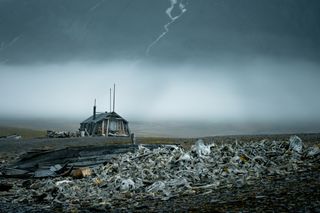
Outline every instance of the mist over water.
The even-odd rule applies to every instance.
[[[131,122],[131,128],[141,135],[180,136],[193,136],[223,134],[241,134],[299,132],[319,132],[320,101],[317,97],[320,76],[319,51],[320,44],[319,3],[315,1],[302,2],[297,0],[287,1],[283,0],[255,1],[215,0],[188,1],[186,13],[170,25],[170,32],[153,46],[148,55],[145,54],[147,47],[161,34],[164,25],[170,21],[165,11],[170,5],[170,1],[110,1],[59,1],[53,2],[36,0],[22,3],[16,0],[1,0],[0,5],[0,125],[8,125],[47,129],[52,128],[74,130],[78,128],[78,124],[92,114],[93,99],[97,98],[97,112],[109,111],[109,89],[116,82],[116,112]],[[172,18],[182,13],[178,8],[172,8]],[[12,17],[11,13],[20,15]]]
[[[88,63],[73,63],[57,65],[1,66],[0,93],[2,100],[0,108],[2,116],[23,117],[33,116],[38,117],[47,117],[84,118],[90,114],[94,99],[97,99],[98,111],[104,112],[109,110],[109,89],[115,81],[117,85],[116,111],[131,120],[180,120],[229,121],[270,121],[303,120],[318,119],[320,115],[319,109],[320,102],[315,95],[320,89],[318,82],[320,75],[317,64],[297,62],[293,61],[284,63],[267,60],[259,60],[252,62],[238,65],[218,64],[211,65],[207,64],[157,65],[136,61],[131,62],[125,61],[102,64]]]
[[[320,101],[316,98],[316,94],[320,89],[318,82],[320,76],[317,64],[296,62],[284,63],[268,60],[260,60],[238,66],[223,64],[210,66],[202,64],[197,66],[189,64],[165,66],[136,61],[132,62],[126,61],[102,64],[86,63],[72,63],[60,65],[3,66],[0,83],[0,94],[2,98],[1,111],[1,118],[19,120],[21,122],[11,123],[15,126],[20,125],[22,120],[36,119],[32,122],[23,122],[22,127],[66,129],[73,131],[77,129],[80,122],[92,114],[93,99],[97,97],[97,112],[109,111],[109,89],[115,81],[117,85],[116,111],[131,122],[131,128],[141,135],[170,136],[194,136],[220,134],[231,134],[278,133],[298,131],[309,132],[315,132],[319,130],[318,122],[320,117]]]

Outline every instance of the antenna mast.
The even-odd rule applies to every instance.
[[[110,100],[110,106],[109,104],[110,107],[109,112],[111,112],[112,98],[112,89],[111,88],[109,89],[110,93],[109,92]]]
[[[113,97],[113,113],[115,110],[115,84],[114,84]]]

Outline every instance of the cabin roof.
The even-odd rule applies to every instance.
[[[105,112],[103,113],[96,113],[96,117],[97,118],[93,119],[93,115],[88,118],[82,122],[80,123],[96,123],[101,121],[105,119],[110,119],[110,118],[122,120],[126,122],[127,123],[129,122],[126,120],[118,114],[115,112]]]

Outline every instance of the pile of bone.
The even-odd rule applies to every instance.
[[[159,195],[160,198],[165,199],[198,189],[225,187],[240,187],[246,184],[253,184],[255,180],[268,175],[285,175],[305,169],[307,165],[319,158],[320,151],[318,146],[306,148],[299,137],[294,136],[288,141],[280,142],[263,140],[259,142],[224,144],[219,146],[214,144],[205,145],[202,140],[198,140],[191,148],[188,152],[177,146],[165,146],[161,148],[150,150],[140,145],[138,152],[122,155],[107,165],[97,168],[95,172],[99,181],[102,186],[106,186],[106,190],[133,191],[144,193],[152,193],[152,197]]]
[[[42,183],[46,184],[41,189],[47,189],[54,186],[58,192],[55,196],[47,197],[51,201],[62,202],[74,200],[85,201],[93,201],[103,203],[111,203],[117,200],[124,200],[129,197],[134,198],[158,198],[166,200],[176,196],[188,194],[193,194],[199,191],[213,191],[217,189],[231,187],[241,187],[245,185],[254,184],[263,177],[275,175],[286,175],[300,171],[301,172],[309,168],[314,164],[319,163],[320,155],[319,146],[306,147],[298,136],[292,136],[290,140],[281,142],[264,140],[259,142],[242,143],[238,142],[227,144],[216,145],[214,143],[206,145],[202,140],[198,140],[188,151],[178,146],[168,145],[152,150],[142,146],[134,153],[121,154],[105,165],[94,168],[91,175],[82,179],[55,178]]]

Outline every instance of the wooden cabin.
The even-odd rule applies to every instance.
[[[82,135],[91,136],[115,136],[126,137],[130,136],[130,132],[129,128],[128,121],[121,117],[120,115],[115,112],[113,112],[95,113],[95,108],[94,111],[94,115],[93,115],[81,123],[80,124],[80,132],[83,132]]]
[[[129,137],[130,135],[130,131],[128,123],[128,121],[123,118],[118,114],[115,111],[115,85],[114,83],[113,98],[113,110],[111,113],[111,96],[112,92],[110,87],[110,112],[98,113],[96,111],[96,101],[95,99],[93,110],[93,115],[87,119],[80,123],[80,129],[81,136],[106,136]]]

